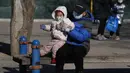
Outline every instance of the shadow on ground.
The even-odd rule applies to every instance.
[[[11,55],[10,44],[0,42],[0,52],[8,55]]]
[[[130,73],[130,69],[128,68],[129,69],[125,68],[115,68],[113,69],[109,68],[107,69],[86,69],[85,68],[84,73]],[[44,65],[41,71],[41,73],[55,73],[55,66],[49,65]],[[7,71],[3,73],[19,73],[18,69],[17,71],[18,68],[14,68],[4,67],[2,68],[6,70]],[[74,73],[74,70],[65,70],[64,73]],[[26,72],[29,73],[31,73],[31,71]]]
[[[17,67],[18,68],[14,67],[16,68],[7,67],[3,67],[4,70],[7,70],[1,73],[19,73],[19,71],[17,69],[19,68]]]

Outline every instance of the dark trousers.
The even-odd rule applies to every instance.
[[[100,24],[98,28],[98,34],[104,35],[104,34],[106,23],[107,18],[100,18]]]
[[[116,36],[120,36],[120,32],[121,24],[119,24],[116,32]],[[113,36],[114,32],[111,31],[110,34],[110,36]]]
[[[76,69],[76,73],[81,72],[79,71],[83,71],[83,59],[85,56],[87,52],[86,53],[86,48],[83,46],[77,46],[71,45],[66,43],[66,44],[57,51],[56,60],[56,73],[62,73],[63,72],[63,68],[66,60],[71,57],[72,61],[74,62]]]

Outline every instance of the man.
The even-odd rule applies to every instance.
[[[89,51],[90,47],[89,48],[90,44],[89,39],[91,36],[91,34],[84,28],[83,24],[80,24],[77,22],[81,21],[85,21],[89,19],[93,19],[91,18],[86,18],[85,15],[89,12],[85,12],[86,10],[83,6],[79,5],[76,5],[74,11],[73,9],[73,13],[71,19],[74,23],[75,24],[75,28],[70,32],[68,33],[68,37],[66,42],[65,45],[62,46],[58,51],[56,57],[56,73],[62,73],[63,71],[63,67],[67,58],[70,57],[73,62],[74,62],[75,66],[75,73],[83,73],[83,62],[84,64],[83,60],[85,56],[86,56]],[[78,11],[81,11],[81,13],[78,13]]]
[[[94,0],[94,14],[95,18],[100,20],[100,24],[98,28],[98,32],[96,38],[96,39],[101,40],[106,40],[107,39],[104,35],[105,28],[106,22],[106,21],[109,15],[110,17],[111,13],[111,6],[113,5],[111,0]]]

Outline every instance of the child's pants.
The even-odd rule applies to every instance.
[[[117,14],[117,18],[119,19],[118,22],[118,27],[116,32],[116,36],[120,36],[120,30],[122,23],[123,19],[122,19],[124,14]],[[114,32],[110,32],[110,36],[113,36]]]
[[[65,41],[58,40],[54,39],[55,40],[51,40],[51,42],[48,42],[50,43],[42,48],[44,49],[40,49],[40,53],[42,57],[43,56],[50,52],[51,50],[52,52],[52,57],[55,58],[56,58],[56,53],[60,47],[61,48],[65,43]]]
[[[121,24],[119,24],[116,32],[116,36],[120,36],[120,32]],[[114,32],[110,32],[110,36],[113,36]]]

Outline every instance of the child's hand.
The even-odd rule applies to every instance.
[[[46,28],[47,27],[43,24],[41,24],[40,27],[40,29],[45,30]]]

